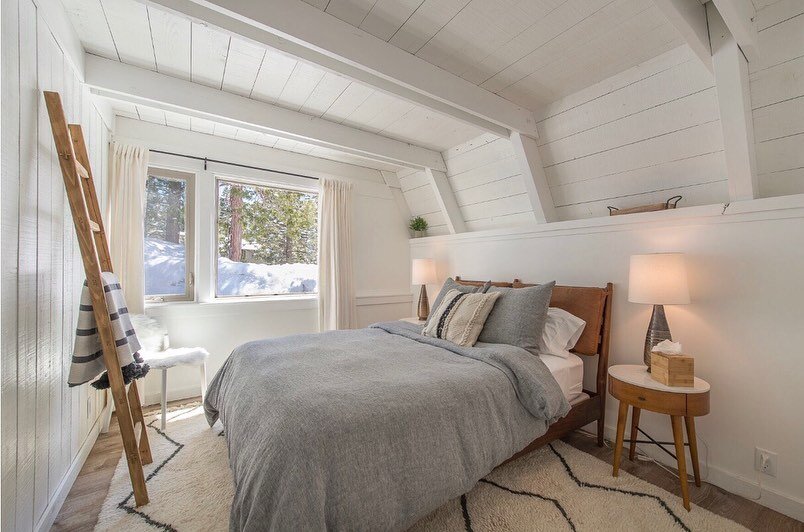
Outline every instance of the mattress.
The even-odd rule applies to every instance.
[[[557,381],[567,401],[571,404],[586,396],[583,391],[583,381],[584,371],[582,358],[570,352],[570,355],[567,359],[551,355],[539,355],[541,360],[543,361]]]

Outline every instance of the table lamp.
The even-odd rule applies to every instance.
[[[420,294],[418,304],[418,316],[419,320],[423,321],[427,319],[429,315],[429,303],[426,288],[426,284],[431,284],[437,281],[434,261],[431,259],[413,259],[412,264],[412,284],[421,286]]]
[[[672,340],[664,309],[665,304],[689,304],[690,299],[683,253],[656,253],[635,255],[630,256],[630,266],[628,300],[633,303],[652,304],[653,310],[645,341],[644,352],[644,362],[648,367],[649,373],[651,362],[650,353],[654,346],[664,340]]]

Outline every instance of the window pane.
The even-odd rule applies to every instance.
[[[317,293],[317,229],[317,195],[270,187],[218,180],[218,239],[217,296],[231,296],[304,293]]]
[[[179,179],[173,179],[150,175],[147,181],[146,190],[145,235],[144,257],[145,263],[145,296],[185,295],[186,291],[186,181]]]

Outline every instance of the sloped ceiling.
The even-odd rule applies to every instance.
[[[310,4],[393,45],[517,104],[533,110],[593,84],[683,44],[677,32],[655,6],[653,0],[304,0]]]

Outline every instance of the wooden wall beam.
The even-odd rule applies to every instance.
[[[655,5],[661,10],[671,24],[678,30],[682,37],[711,73],[713,70],[706,14],[706,9],[699,0],[654,0]]]
[[[451,187],[445,172],[430,168],[426,168],[425,172],[432,187],[437,201],[444,218],[450,234],[466,232],[467,228],[461,211]]]
[[[86,83],[98,95],[214,121],[328,148],[384,162],[420,169],[431,167],[445,172],[446,168],[439,152],[272,105],[116,61],[86,54]]]
[[[514,153],[518,163],[535,218],[537,223],[545,223],[557,220],[555,208],[541,158],[536,141],[530,137],[517,133],[512,133],[510,138]]]
[[[707,6],[715,78],[722,130],[730,197],[732,201],[758,198],[758,185],[755,155],[755,147],[747,60],[740,50],[738,42],[711,1]]]
[[[389,187],[400,214],[405,221],[408,221],[412,217],[409,205],[407,203],[398,178],[396,172],[382,170],[380,173],[385,183]]]
[[[460,120],[502,137],[507,137],[511,130],[537,136],[536,123],[532,112],[456,76],[300,0],[263,0],[258,2],[245,0],[149,0],[156,4],[195,20],[202,20],[225,31],[273,48],[300,59]]]
[[[714,5],[745,56],[749,62],[759,60],[758,32],[755,21],[756,13],[752,0],[713,0]]]

